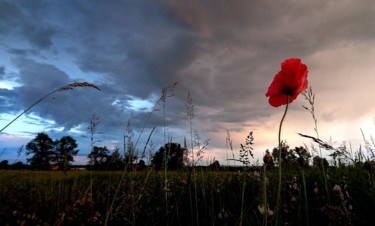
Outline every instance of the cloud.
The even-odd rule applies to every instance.
[[[69,84],[73,82],[66,73],[51,65],[38,63],[29,59],[17,59],[15,63],[19,70],[17,81],[20,86],[8,92],[13,96],[18,95],[19,101],[13,102],[12,106],[18,106],[19,109],[25,109],[49,93],[61,87]],[[86,113],[79,113],[79,110],[87,109],[95,110],[95,102],[90,98],[95,97],[95,92],[93,92],[87,87],[84,93],[81,89],[85,88],[75,88],[78,90],[69,90],[56,93],[53,97],[45,100],[33,108],[32,111],[37,114],[53,120],[57,123],[69,129],[80,124],[90,116]],[[85,93],[91,94],[86,96]]]
[[[317,95],[316,111],[321,123],[337,123],[351,120],[355,117],[366,117],[373,109],[370,96],[374,93],[372,88],[374,68],[372,58],[374,51],[375,7],[371,0],[353,4],[351,0],[283,1],[256,1],[234,0],[229,2],[222,0],[184,1],[180,0],[136,1],[67,1],[43,3],[38,1],[32,3],[24,2],[3,1],[0,10],[0,27],[2,46],[9,62],[0,67],[0,75],[8,80],[12,69],[12,76],[19,85],[12,90],[1,90],[1,103],[8,107],[0,110],[7,112],[23,109],[52,90],[76,81],[89,81],[100,87],[102,92],[87,87],[59,93],[37,105],[32,111],[35,115],[55,121],[57,127],[64,127],[66,132],[72,129],[86,130],[92,113],[99,114],[101,122],[99,127],[103,134],[101,140],[121,139],[126,123],[130,119],[137,137],[148,119],[143,137],[155,126],[158,126],[152,137],[160,144],[164,141],[163,126],[178,139],[187,135],[183,132],[189,130],[185,106],[187,94],[191,94],[195,108],[194,128],[211,140],[210,144],[213,148],[224,149],[226,129],[232,131],[238,143],[242,142],[250,130],[255,130],[255,143],[259,142],[260,154],[277,130],[280,110],[269,106],[265,93],[274,76],[280,69],[280,62],[289,57],[299,57],[309,67],[309,81]],[[156,103],[160,96],[162,88],[175,81],[179,83],[164,104],[156,106],[160,111],[150,112],[136,109],[146,107],[135,103]],[[302,114],[301,105],[306,103],[300,96],[290,109],[296,124],[304,131],[312,128],[305,126],[306,119],[293,114]],[[289,132],[285,138],[296,139]]]
[[[14,33],[18,35],[23,39],[28,41],[32,46],[37,48],[41,50],[44,49],[49,49],[53,45],[52,41],[52,37],[55,33],[55,30],[49,25],[49,21],[45,20],[41,21],[42,17],[46,18],[44,14],[46,11],[38,11],[37,7],[42,5],[37,4],[33,6],[35,11],[24,10],[16,5],[8,1],[2,1],[2,6],[0,10],[0,31],[5,34]],[[25,5],[32,6],[27,4]]]

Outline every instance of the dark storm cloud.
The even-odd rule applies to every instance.
[[[97,72],[106,74],[108,80],[113,82],[130,94],[144,98],[156,92],[161,88],[173,80],[179,70],[189,64],[194,56],[194,35],[188,33],[177,26],[172,18],[170,18],[157,6],[153,7],[153,3],[148,2],[149,6],[145,7],[144,4],[130,4],[130,7],[117,7],[112,5],[106,12],[112,16],[108,16],[105,12],[99,25],[94,21],[88,21],[96,25],[87,24],[88,27],[97,27],[93,31],[89,31],[95,38],[84,40],[87,48],[84,49],[77,54],[77,61],[80,67],[84,71]],[[99,13],[99,8],[95,10],[81,10],[84,12],[89,12],[88,17]],[[103,29],[112,34],[108,37],[103,37],[103,33],[99,34]],[[99,27],[101,24],[115,25],[117,26]],[[119,21],[124,22],[119,25]]]
[[[146,126],[148,130],[155,126],[163,127],[165,118],[165,125],[172,128],[188,129],[185,106],[187,94],[191,94],[195,108],[194,124],[198,129],[211,133],[225,133],[226,129],[238,132],[257,127],[276,113],[268,104],[265,93],[274,76],[280,69],[280,63],[291,56],[301,58],[309,67],[311,81],[320,88],[325,90],[332,89],[332,83],[339,81],[331,72],[343,67],[351,59],[350,52],[345,52],[348,56],[342,65],[332,66],[338,55],[329,55],[332,49],[365,43],[373,44],[375,31],[375,4],[372,0],[353,3],[349,0],[285,1],[210,0],[192,1],[161,0],[153,1],[141,0],[87,1],[2,1],[0,9],[0,32],[5,35],[0,38],[4,51],[17,69],[19,87],[1,93],[2,100],[9,110],[26,107],[50,91],[78,80],[89,80],[101,88],[102,92],[89,88],[78,88],[72,91],[60,92],[34,108],[33,112],[42,117],[54,120],[58,126],[64,126],[66,130],[79,125],[84,130],[93,112],[101,118],[100,130],[110,139],[123,134],[127,121],[131,120],[133,128],[139,133],[150,113],[145,111],[136,111],[129,101],[139,99],[157,102],[161,94],[161,89],[174,81],[178,82],[172,97],[168,98],[163,109],[163,104],[156,107],[160,110],[153,112]],[[318,67],[328,67],[326,74],[318,74]],[[82,74],[73,79],[72,66]],[[334,115],[335,111],[323,104],[322,108]],[[290,110],[298,110],[300,105],[296,103]],[[340,83],[348,78],[340,77]],[[10,104],[17,100],[19,105]]]
[[[19,103],[18,94],[10,90],[6,89],[0,89],[0,104],[1,108],[0,109],[0,113],[11,113],[20,110],[17,105],[18,101]]]
[[[48,19],[48,17],[43,10],[38,10],[44,5],[38,4],[42,2],[37,1],[32,3],[28,2],[24,7],[33,6],[31,11],[29,7],[25,10],[18,6],[22,4],[17,4],[17,1],[2,1],[0,4],[0,32],[7,34],[12,33],[16,34],[20,38],[27,41],[34,47],[41,49],[49,49],[52,45],[52,37],[55,31],[49,24],[48,20],[40,20],[43,18]],[[19,41],[18,39],[13,41]]]
[[[82,122],[89,121],[90,114],[95,111],[97,104],[103,105],[102,110],[107,108],[108,104],[104,103],[105,99],[100,97],[100,92],[94,89],[83,87],[78,87],[73,90],[62,91],[57,93],[39,104],[33,108],[33,112],[50,119],[55,120],[58,125],[64,126],[67,130],[82,123]],[[15,61],[19,71],[19,76],[17,82],[22,85],[13,89],[12,92],[19,94],[19,99],[24,109],[34,103],[39,99],[56,89],[69,84],[73,82],[66,73],[51,65],[38,63],[27,59],[19,59]],[[18,102],[17,106],[21,106]],[[115,109],[109,109],[113,111]]]

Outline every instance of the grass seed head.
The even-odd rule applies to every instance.
[[[95,85],[91,83],[87,82],[76,82],[72,83],[63,87],[57,90],[59,91],[72,90],[77,87],[91,87],[96,89],[100,91],[101,91],[101,89]]]

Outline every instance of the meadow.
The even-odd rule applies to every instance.
[[[223,169],[212,171],[205,167],[196,168],[194,173],[188,169],[176,172],[155,171],[150,168],[143,171],[124,172],[118,171],[103,172],[99,171],[69,171],[65,173],[60,171],[50,171],[0,170],[0,225],[259,225],[274,225],[274,214],[268,214],[267,221],[259,206],[262,199],[262,167],[256,167],[231,171]],[[291,169],[284,171],[283,178],[281,219],[284,225],[372,225],[375,205],[374,168],[360,163],[356,165],[327,168],[327,178],[328,194],[325,193],[324,184],[319,167],[309,167],[304,170],[305,184],[300,170]],[[270,210],[274,209],[276,201],[277,179],[277,168],[266,171],[267,198]],[[304,183],[307,189],[304,194]]]

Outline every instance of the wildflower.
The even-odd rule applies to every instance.
[[[278,175],[279,179],[278,182],[276,208],[276,220],[277,224],[279,223],[280,203],[281,198],[282,168],[281,150],[282,146],[281,137],[281,133],[282,125],[288,110],[289,103],[293,102],[301,92],[307,88],[307,76],[308,72],[306,64],[302,64],[300,59],[296,59],[290,58],[281,63],[281,70],[276,74],[265,95],[269,97],[269,101],[270,105],[274,107],[278,107],[282,105],[286,105],[284,113],[280,122],[278,137],[279,148],[278,157]]]
[[[258,205],[258,209],[261,214],[264,215],[266,214],[266,211],[268,212],[267,213],[268,216],[272,216],[273,215],[273,211],[269,209],[269,207],[267,204],[267,210],[265,209],[265,206],[263,204],[259,204],[261,205]]]
[[[307,79],[308,70],[306,65],[302,63],[300,59],[295,59],[291,58],[284,61],[281,65],[281,70],[275,75],[274,79],[269,87],[265,97],[269,97],[269,102],[273,107],[277,107],[293,102],[297,97],[300,93],[306,89],[308,84]]]
[[[218,218],[220,219],[224,219],[229,217],[228,213],[224,210],[226,209],[222,209],[222,211],[218,214]]]
[[[342,190],[340,186],[339,185],[335,185],[333,189],[334,193],[335,191],[336,193],[342,201],[343,200],[345,199],[343,192],[342,194]]]
[[[333,189],[334,191],[339,193],[340,191],[341,193],[341,187],[339,185],[335,185]]]
[[[318,186],[317,182],[314,182],[314,189],[313,190],[315,194],[318,194],[319,192]]]
[[[294,183],[292,186],[293,189],[297,191],[299,191],[299,188],[297,183]]]

